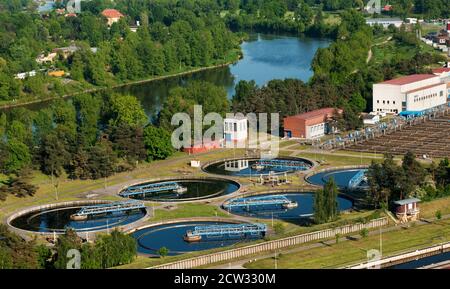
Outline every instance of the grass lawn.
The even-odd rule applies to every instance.
[[[450,197],[446,197],[444,198],[438,199],[428,202],[424,202],[420,203],[421,215],[419,215],[423,218],[427,219],[434,218],[435,216],[436,211],[441,211],[442,215],[445,215],[450,214]]]
[[[355,157],[346,156],[338,155],[333,155],[332,153],[324,154],[316,153],[303,152],[299,154],[298,153],[297,157],[303,157],[316,160],[321,162],[321,168],[325,168],[329,166],[340,166],[363,165],[370,165],[373,160],[377,161],[377,159],[372,158],[368,157],[360,156],[355,155]]]
[[[197,217],[229,217],[229,215],[221,210],[216,206],[197,203],[193,204],[190,203],[186,204],[182,204],[176,205],[177,209],[172,210],[162,209],[155,209],[155,216],[150,221],[158,221],[163,220],[184,218]]]
[[[297,145],[295,144],[299,145],[299,143],[297,141],[293,140],[288,140],[286,141],[282,141],[279,143],[279,147],[282,148],[284,148],[290,146]]]
[[[362,262],[367,260],[367,250],[380,249],[380,236],[375,234],[363,239],[342,241],[337,244],[292,253],[282,254],[278,258],[277,264],[279,268],[334,268],[356,263]],[[450,220],[443,220],[428,225],[414,226],[410,228],[387,232],[382,235],[382,251],[384,257],[406,251],[413,250],[429,246],[450,240]],[[274,267],[274,260],[272,257],[245,264],[245,268],[258,269],[268,269]]]
[[[39,187],[35,195],[31,197],[21,198],[10,196],[3,202],[1,202],[0,211],[0,219],[4,218],[15,211],[23,208],[50,203],[86,199],[86,194],[94,190],[101,189],[95,199],[117,200],[122,199],[113,192],[102,192],[101,190],[105,185],[105,179],[93,180],[71,180],[65,177],[59,178],[56,182],[58,185],[58,200],[56,200],[55,188],[52,184],[50,177],[35,171],[32,183]],[[188,162],[192,159],[199,159],[202,164],[216,159],[242,156],[243,150],[238,149],[234,150],[220,150],[214,151],[209,154],[196,155],[195,158],[184,153],[177,153],[166,161],[155,161],[151,163],[141,163],[135,170],[128,172],[118,173],[106,179],[106,186],[111,186],[136,180],[145,180],[162,177],[177,177],[186,175],[192,177],[205,176],[206,174],[199,169],[190,167]]]

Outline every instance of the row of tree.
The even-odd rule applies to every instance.
[[[27,172],[31,169],[39,169],[46,174],[57,177],[65,173],[71,178],[90,179],[95,179],[109,176],[114,173],[134,168],[138,162],[164,159],[173,153],[170,135],[165,129],[154,126],[148,123],[148,118],[140,103],[134,96],[118,94],[103,93],[101,94],[81,94],[68,101],[58,100],[53,102],[50,107],[35,111],[30,111],[24,108],[15,109],[9,112],[0,114],[0,171],[10,177],[4,186],[0,186],[0,198],[5,197],[9,191],[21,196],[32,195],[35,190],[34,186],[28,186],[23,185],[29,180]]]
[[[70,268],[93,269],[103,269],[130,263],[135,259],[137,251],[136,240],[131,236],[115,230],[108,234],[99,235],[95,243],[83,243],[82,239],[77,235],[75,231],[68,229],[64,235],[59,236],[54,247],[51,248],[42,244],[37,244],[36,240],[27,241],[9,230],[6,225],[0,224],[0,269],[65,269]],[[75,255],[79,253],[79,263],[77,265],[78,257]]]
[[[261,32],[286,32],[298,34],[300,33],[316,37],[334,37],[336,33],[336,25],[326,23],[322,5],[316,5],[310,0],[269,0],[265,1],[242,1],[240,13],[231,13],[234,11],[229,11],[225,18],[227,25],[234,31],[250,30]]]
[[[377,207],[387,207],[391,205],[393,201],[400,200],[412,196],[421,198],[427,200],[450,195],[450,165],[448,159],[441,160],[437,166],[434,162],[430,167],[426,168],[419,162],[415,158],[414,153],[408,152],[404,157],[401,166],[397,164],[391,155],[386,155],[383,163],[377,163],[373,162],[369,168],[367,175],[370,188],[369,201]]]

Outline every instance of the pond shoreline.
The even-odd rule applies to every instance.
[[[85,93],[91,93],[124,87],[131,85],[141,84],[156,81],[173,78],[180,76],[192,74],[197,73],[203,71],[215,69],[228,66],[233,64],[243,58],[240,52],[237,59],[225,63],[209,66],[196,68],[176,73],[149,78],[139,80],[131,81],[124,83],[116,84],[112,86],[108,87],[100,87],[89,89],[60,96],[56,96],[35,100],[28,101],[19,103],[6,104],[0,106],[0,111],[4,110],[36,104],[51,101],[57,99],[64,99]]]

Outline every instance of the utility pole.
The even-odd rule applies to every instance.
[[[274,269],[277,269],[277,255],[276,250],[274,253],[275,267]]]
[[[379,228],[380,232],[380,256],[382,256],[382,231],[381,227]]]

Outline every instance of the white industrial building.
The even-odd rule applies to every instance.
[[[224,136],[225,142],[241,142],[247,140],[248,134],[248,129],[247,118],[243,117],[234,117],[232,118],[225,118],[224,121]]]
[[[447,100],[447,84],[443,82],[439,76],[431,74],[416,74],[387,81],[373,85],[373,108],[374,112],[384,112],[394,114],[398,114],[410,112],[422,112],[432,108],[446,104]]]
[[[249,168],[249,161],[245,159],[241,159],[243,160],[238,160],[226,161],[224,165],[225,170],[228,171],[239,172],[245,169]]]
[[[394,27],[400,28],[404,23],[404,21],[399,18],[369,18],[367,19],[366,20],[366,24],[370,26],[378,25],[382,25],[384,28],[388,28],[391,25],[396,26]]]

